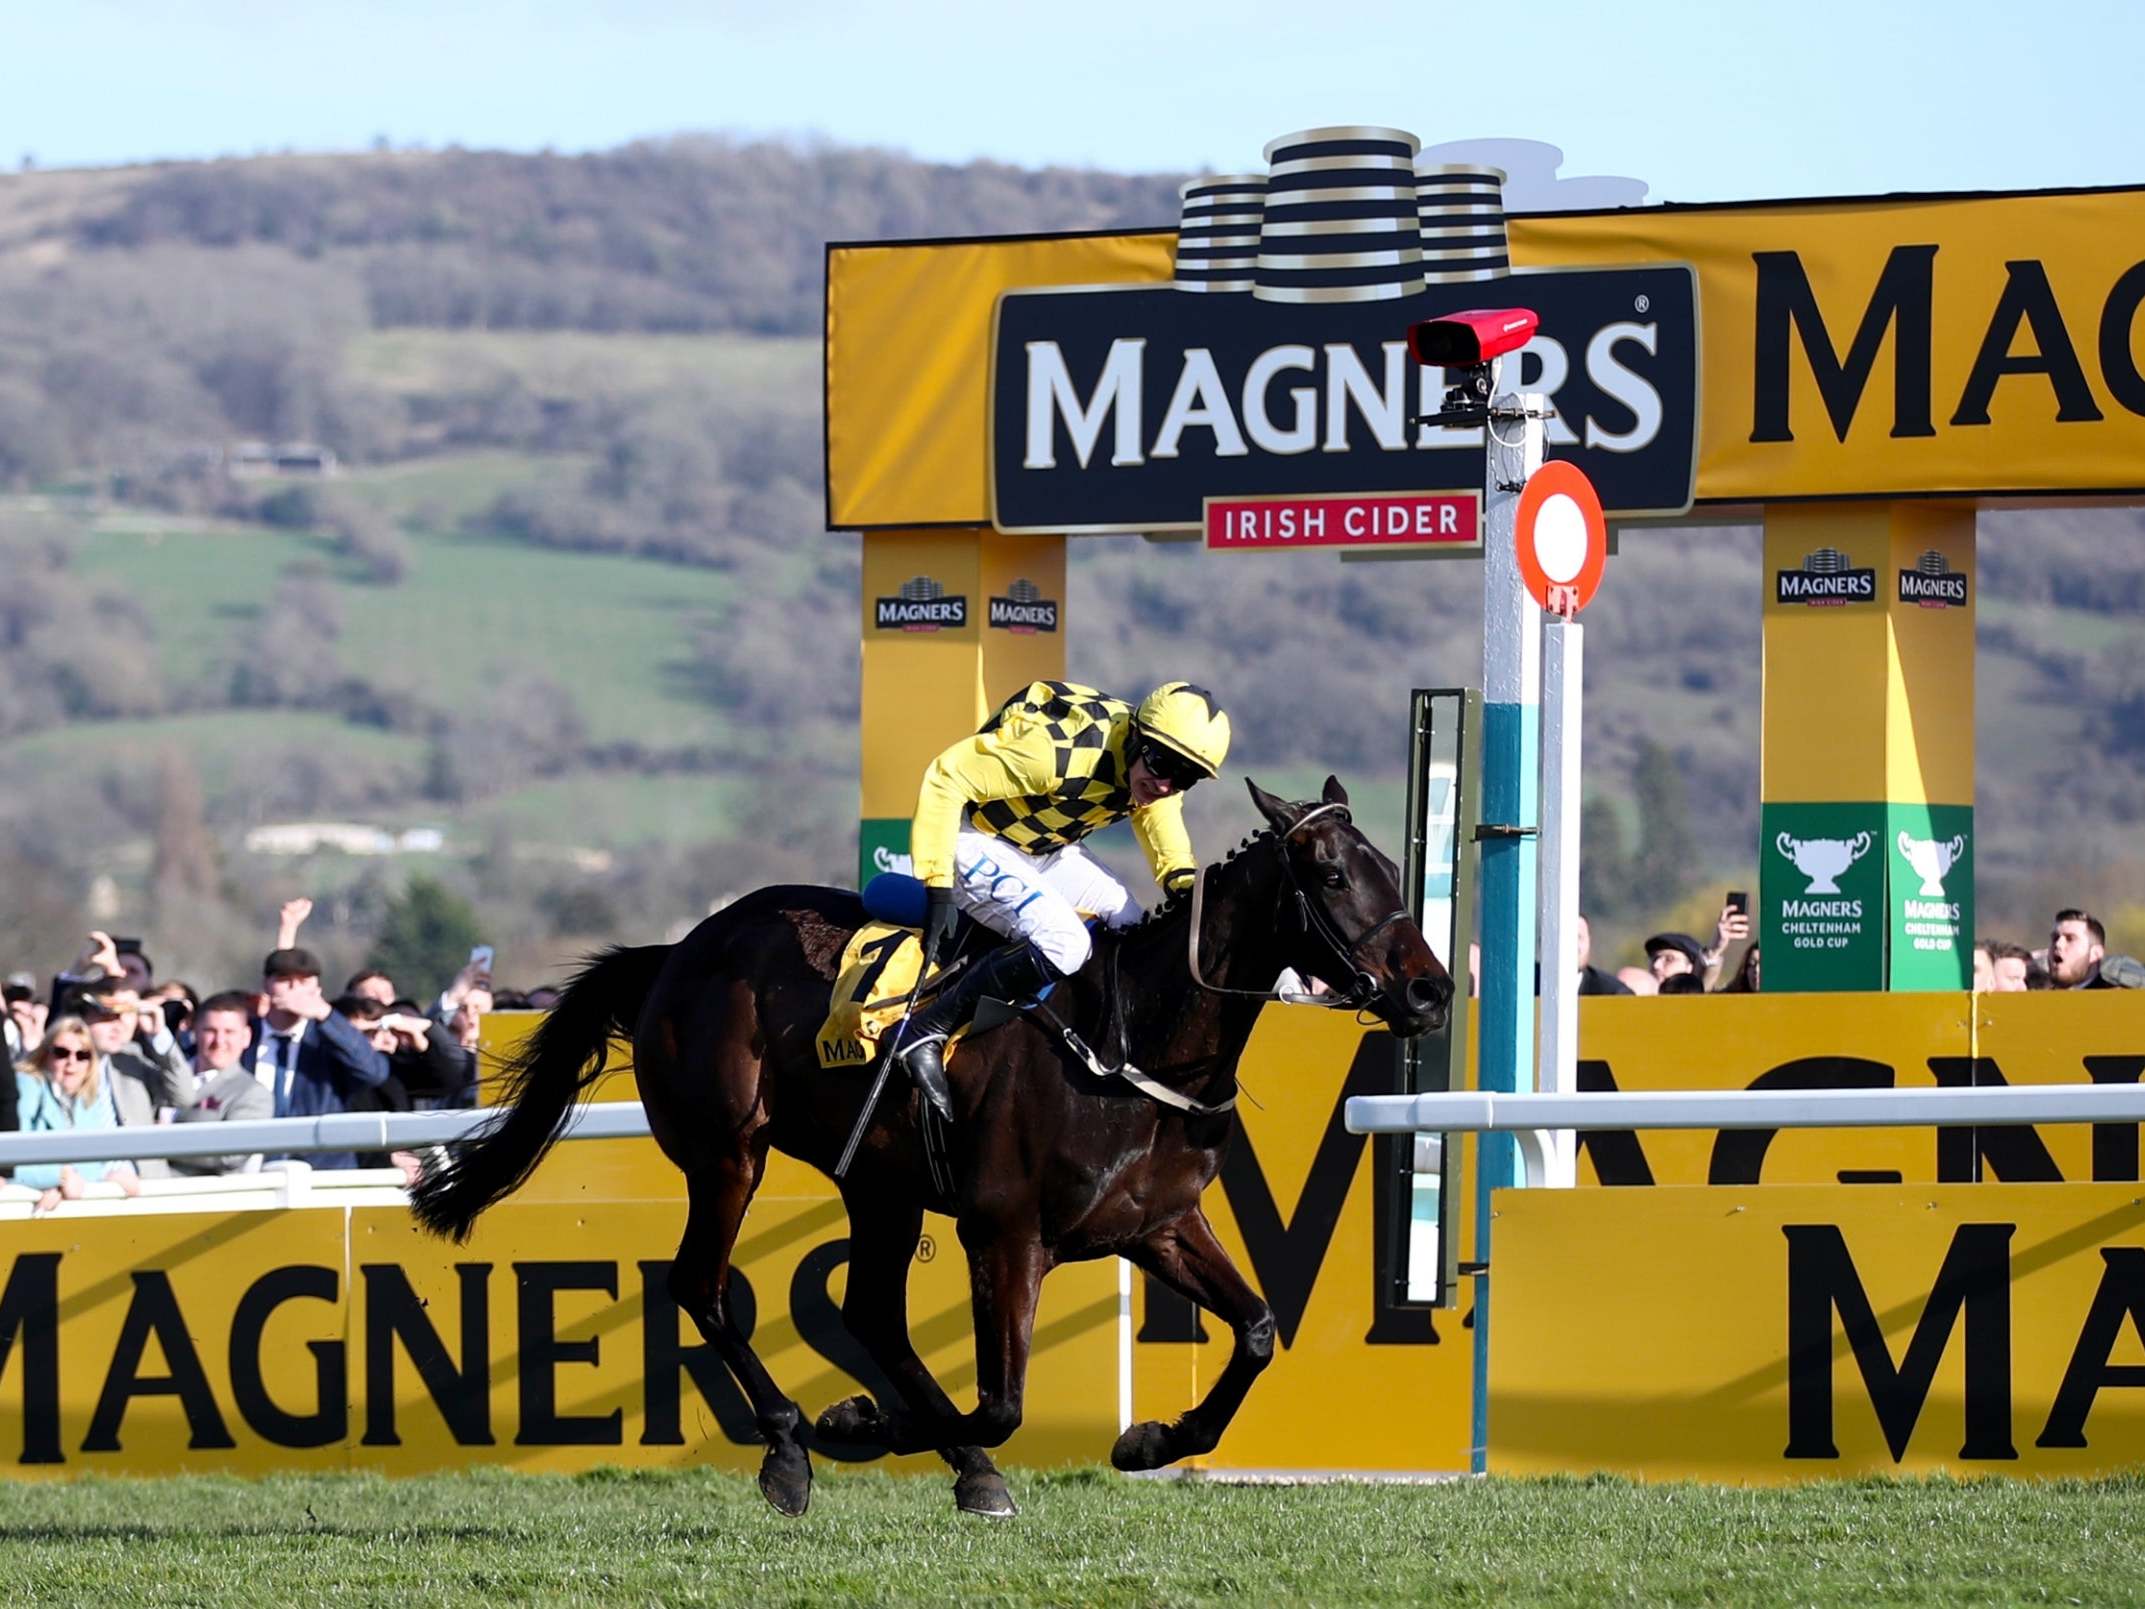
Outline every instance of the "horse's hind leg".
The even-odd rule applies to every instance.
[[[760,1179],[766,1152],[765,1138],[739,1136],[731,1153],[688,1169],[689,1211],[684,1236],[668,1277],[673,1298],[692,1319],[746,1393],[767,1446],[759,1477],[760,1490],[774,1508],[788,1516],[802,1515],[808,1506],[812,1481],[810,1458],[801,1435],[801,1410],[778,1388],[735,1323],[727,1298],[727,1281],[739,1226]]]
[[[1272,1310],[1236,1269],[1201,1210],[1194,1209],[1126,1254],[1133,1263],[1230,1325],[1235,1341],[1230,1360],[1206,1396],[1171,1425],[1151,1420],[1131,1425],[1114,1444],[1110,1459],[1117,1469],[1131,1471],[1159,1468],[1184,1457],[1212,1452],[1254,1381],[1271,1360],[1276,1335]]]
[[[845,1325],[898,1389],[909,1412],[943,1422],[958,1419],[958,1410],[914,1350],[908,1326],[907,1291],[910,1258],[916,1246],[923,1215],[921,1205],[880,1200],[861,1202],[845,1198],[852,1230],[843,1314]],[[956,1474],[955,1494],[958,1510],[983,1516],[1008,1517],[1017,1511],[1002,1475],[984,1449],[971,1445],[937,1449]],[[868,1397],[852,1397],[826,1410],[815,1428],[822,1439],[884,1443],[891,1428]]]

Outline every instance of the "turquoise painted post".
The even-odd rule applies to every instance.
[[[1532,829],[1538,825],[1541,607],[1526,592],[1514,558],[1519,489],[1543,460],[1545,397],[1506,393],[1494,398],[1487,434],[1484,516],[1484,708],[1481,805],[1481,930],[1478,1083],[1483,1090],[1513,1092],[1533,1086],[1538,843],[1533,835],[1501,829]],[[1506,1134],[1484,1134],[1478,1137],[1475,1200],[1475,1294],[1471,1469],[1480,1474],[1487,1466],[1490,1325],[1491,1193],[1518,1183],[1515,1142]]]

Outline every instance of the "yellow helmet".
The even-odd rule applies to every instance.
[[[1134,716],[1142,734],[1185,758],[1211,778],[1217,774],[1226,757],[1231,735],[1230,719],[1207,690],[1184,681],[1171,681],[1152,691],[1138,706]]]

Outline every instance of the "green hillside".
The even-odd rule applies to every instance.
[[[281,898],[319,896],[310,938],[339,967],[360,961],[401,889],[422,874],[473,904],[510,980],[533,982],[594,941],[675,933],[727,896],[772,879],[849,877],[857,806],[857,538],[822,529],[819,278],[826,239],[1166,223],[1175,203],[1168,178],[929,167],[884,154],[671,143],[581,158],[405,153],[0,176],[0,551],[13,582],[0,601],[0,913],[18,964],[49,969],[93,922],[146,933],[168,969],[220,983],[255,964]],[[1302,797],[1339,772],[1375,837],[1398,853],[1408,689],[1479,677],[1479,576],[1475,567],[1207,556],[1193,546],[1104,537],[1074,543],[1066,605],[1073,674],[1126,690],[1179,674],[1221,689],[1238,721],[1233,772]],[[2133,511],[2023,510],[1983,518],[1978,707],[1983,928],[2032,940],[2057,902],[2095,903],[2130,949],[2145,950],[2145,696],[2137,622],[2145,603],[2145,525]],[[1758,535],[1749,527],[1628,532],[1589,620],[1589,898],[1609,957],[1659,923],[1702,923],[1724,889],[1754,881],[1760,680]],[[255,854],[249,832],[310,821],[441,832],[441,850]],[[322,444],[340,472],[251,478],[227,467],[245,441]],[[1233,781],[1189,801],[1197,842],[1218,852],[1255,820]],[[1134,877],[1137,853],[1121,832],[1099,847]]]

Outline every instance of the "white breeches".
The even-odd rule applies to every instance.
[[[994,835],[964,825],[956,840],[953,892],[956,906],[998,933],[1027,940],[1062,974],[1071,975],[1088,959],[1093,945],[1081,912],[1099,916],[1107,927],[1127,926],[1141,918],[1144,909],[1114,877],[1076,845],[1038,855],[1029,854]]]

